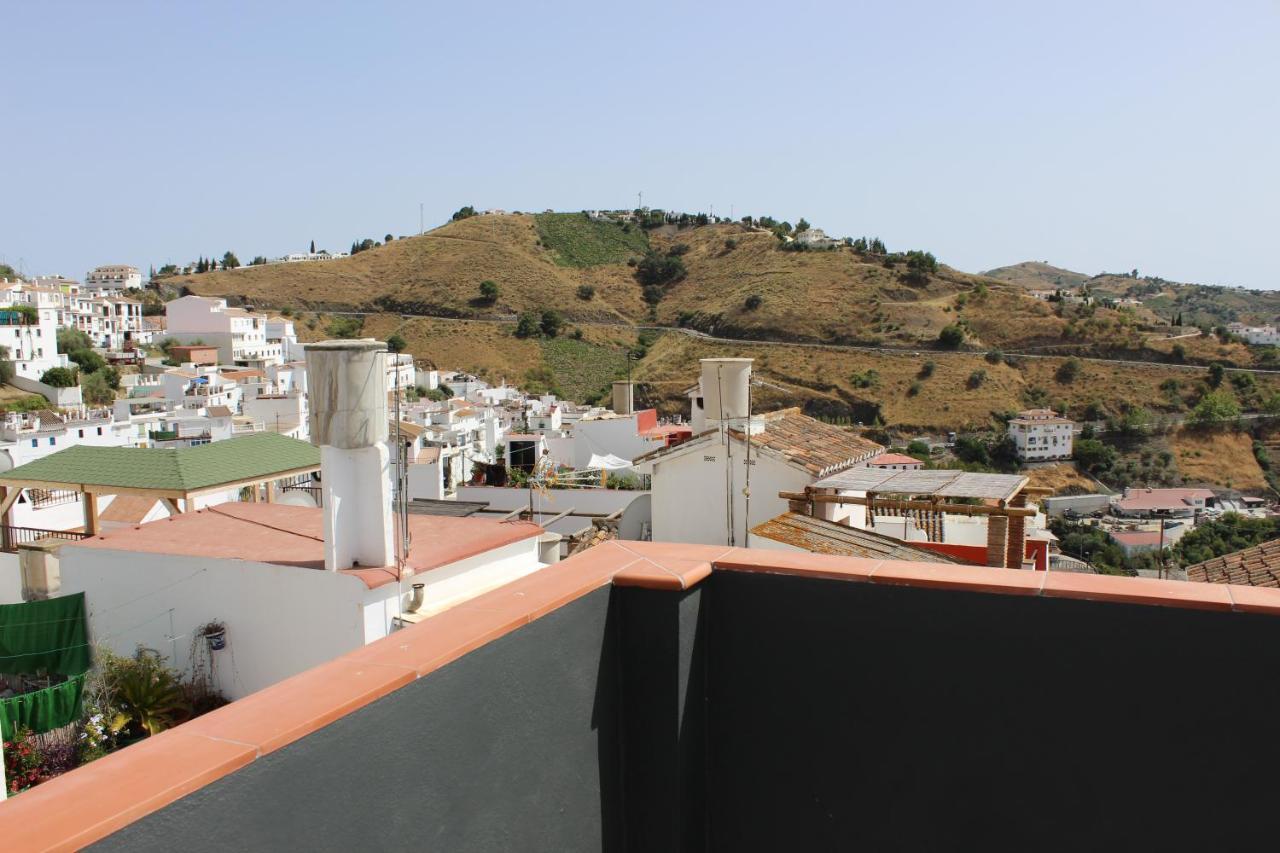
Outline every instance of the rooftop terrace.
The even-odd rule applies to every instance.
[[[425,620],[387,638],[25,792],[0,808],[0,835],[11,849],[371,849],[621,851],[1236,849],[1256,846],[1271,834],[1280,743],[1266,735],[1280,711],[1280,590],[649,543],[608,543]]]

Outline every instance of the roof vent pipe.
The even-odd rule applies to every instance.
[[[384,344],[371,339],[329,341],[305,345],[311,442],[320,448],[324,522],[325,568],[334,571],[359,566],[382,567],[394,565],[392,499],[389,473],[387,388]]]

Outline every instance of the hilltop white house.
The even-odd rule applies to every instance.
[[[1025,410],[1009,421],[1008,434],[1014,441],[1019,459],[1030,462],[1037,461],[1064,460],[1071,458],[1073,450],[1074,422],[1046,408]]]

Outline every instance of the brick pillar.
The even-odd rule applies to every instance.
[[[1006,553],[1008,545],[1008,530],[1009,518],[1005,516],[989,515],[988,522],[986,564],[991,567],[1005,567]]]
[[[1009,517],[1008,522],[1008,536],[1005,566],[1009,568],[1020,569],[1025,555],[1025,533],[1026,517]],[[1011,508],[1026,508],[1027,502],[1025,494],[1018,494],[1008,502]]]

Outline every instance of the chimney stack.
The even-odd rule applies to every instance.
[[[634,385],[631,381],[622,380],[612,382],[612,407],[614,412],[621,415],[631,415],[634,410]]]
[[[389,475],[388,418],[385,344],[370,339],[329,341],[305,345],[311,442],[320,448],[323,495],[325,568],[333,572],[355,566],[380,567],[394,564],[392,500]]]
[[[700,360],[701,366],[700,384],[704,402],[703,413],[707,427],[720,426],[745,427],[750,416],[749,405],[749,388],[753,358],[709,358]]]

